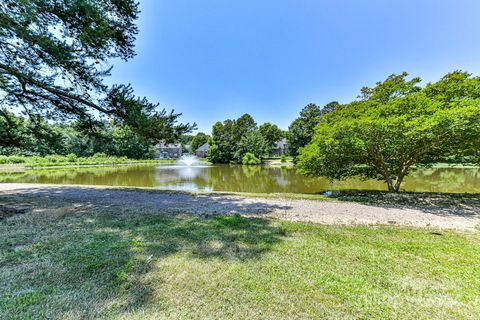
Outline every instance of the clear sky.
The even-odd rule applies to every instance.
[[[115,62],[112,76],[107,82],[131,83],[137,94],[159,103],[164,107],[183,113],[182,121],[196,122],[200,130],[208,133],[215,122],[250,113],[259,124],[269,121],[286,129],[304,105],[310,102],[323,105],[333,100],[345,103],[355,98],[362,86],[369,86],[391,74],[406,71],[427,81],[434,81],[446,73],[459,68],[480,75],[480,0],[227,0],[140,0],[141,13],[138,23],[140,31],[136,43],[137,56],[126,63]]]

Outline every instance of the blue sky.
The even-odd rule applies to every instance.
[[[131,83],[137,94],[160,103],[162,107],[183,113],[182,122],[196,122],[200,131],[209,132],[214,122],[250,113],[259,124],[269,121],[286,130],[304,105],[310,102],[322,105],[334,100],[344,103],[354,99],[362,86],[369,86],[391,74],[406,71],[427,81],[434,81],[446,73],[459,68],[480,75],[480,1],[476,0],[342,0],[140,0],[141,13],[138,23],[140,31],[136,43],[137,56],[126,63],[116,60],[109,82]]]

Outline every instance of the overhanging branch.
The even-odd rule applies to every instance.
[[[77,95],[69,93],[56,87],[50,86],[44,83],[24,74],[16,69],[8,66],[4,64],[0,63],[0,69],[3,69],[4,71],[20,80],[20,82],[24,82],[34,86],[36,86],[57,96],[73,100],[106,114],[111,114],[112,112],[96,104]]]

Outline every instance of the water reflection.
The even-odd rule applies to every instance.
[[[295,169],[287,167],[269,167],[230,165],[203,166],[150,165],[142,166],[93,167],[89,168],[36,170],[18,173],[0,173],[0,182],[14,182],[68,184],[102,185],[119,186],[138,186],[180,190],[206,191],[259,192],[323,193],[327,190],[386,190],[385,185],[381,181],[352,179],[339,182],[331,182],[323,178],[311,178],[302,176],[296,173]],[[403,191],[432,192],[463,192],[476,193],[480,192],[480,176],[478,168],[434,168],[419,170],[415,172],[404,181]]]

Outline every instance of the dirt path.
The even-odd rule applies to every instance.
[[[101,187],[67,186],[24,184],[0,184],[0,204],[6,202],[23,207],[29,207],[34,210],[37,205],[48,206],[120,206],[124,208],[138,209],[139,211],[152,209],[164,212],[184,212],[203,215],[228,214],[234,213],[272,216],[287,220],[304,221],[326,224],[345,224],[349,225],[358,224],[366,225],[375,224],[389,224],[422,227],[431,227],[444,229],[475,230],[480,223],[480,207],[476,202],[473,204],[465,203],[436,206],[426,205],[413,207],[406,205],[366,205],[350,202],[303,200],[251,198],[233,195],[217,194],[195,194],[141,189],[137,190],[130,189],[126,190]]]

